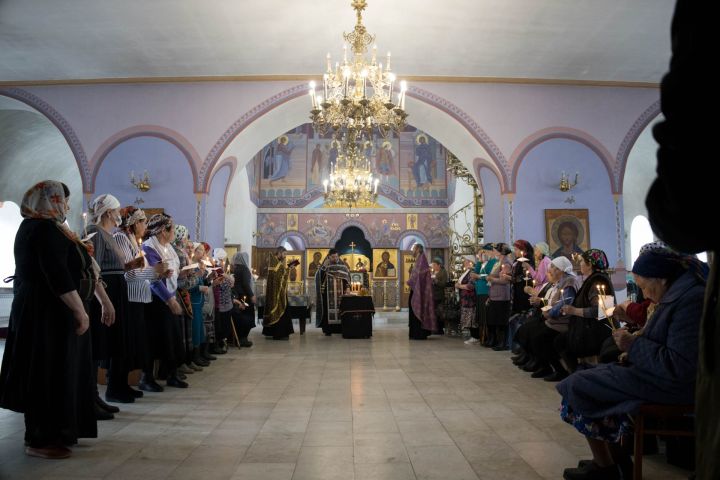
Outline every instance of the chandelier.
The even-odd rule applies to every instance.
[[[358,145],[354,142],[350,142],[338,156],[336,165],[331,164],[330,176],[323,181],[325,206],[330,207],[371,207],[376,206],[377,194],[379,179],[373,177],[370,162],[362,153]]]
[[[373,142],[375,131],[385,138],[393,132],[399,133],[406,126],[405,97],[407,86],[405,81],[400,82],[398,88],[395,75],[391,70],[391,55],[388,51],[385,65],[377,61],[377,46],[373,46],[371,60],[366,59],[367,48],[375,41],[375,36],[368,33],[362,22],[362,12],[367,6],[366,0],[354,0],[351,4],[356,13],[357,22],[352,32],[343,34],[345,41],[342,64],[336,62],[333,70],[330,53],[326,56],[327,68],[323,76],[322,95],[318,94],[315,82],[310,82],[311,118],[315,130],[323,135],[332,131],[332,138],[339,143],[337,162],[332,165],[329,177],[323,181],[327,206],[372,206],[376,205],[378,179],[373,178],[370,162],[362,152],[367,141]],[[348,59],[348,43],[350,44],[352,58]]]

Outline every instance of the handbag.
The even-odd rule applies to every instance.
[[[578,357],[591,356],[598,355],[603,343],[611,334],[611,330],[605,320],[598,320],[594,318],[586,318],[573,316],[570,320],[568,328],[568,350]]]

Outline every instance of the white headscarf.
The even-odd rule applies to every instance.
[[[555,267],[564,272],[569,274],[574,275],[573,266],[570,260],[562,255],[558,257],[554,258],[551,262]]]
[[[97,224],[100,220],[103,214],[110,210],[120,208],[120,203],[117,198],[110,194],[103,194],[94,199],[88,206],[92,224]]]

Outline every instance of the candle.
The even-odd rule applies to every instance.
[[[329,52],[328,52],[326,56],[327,64],[327,71],[328,73],[332,71],[331,66],[331,56]]]

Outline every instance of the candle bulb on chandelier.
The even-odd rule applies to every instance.
[[[374,194],[377,194],[377,190],[379,182],[379,179],[375,179],[374,182]]]
[[[374,65],[376,64],[377,50],[377,45],[375,45],[373,46],[372,55],[372,65]]]
[[[332,72],[331,59],[331,54],[328,52],[326,56],[327,66],[327,72],[330,73]]]
[[[344,64],[347,64],[347,44],[343,44],[343,60]]]
[[[386,71],[388,71],[388,73],[391,69],[391,53],[392,52],[388,51],[387,56],[387,60]]]
[[[324,191],[326,194],[328,191],[328,183],[329,183],[327,179],[326,179],[323,181]]]

